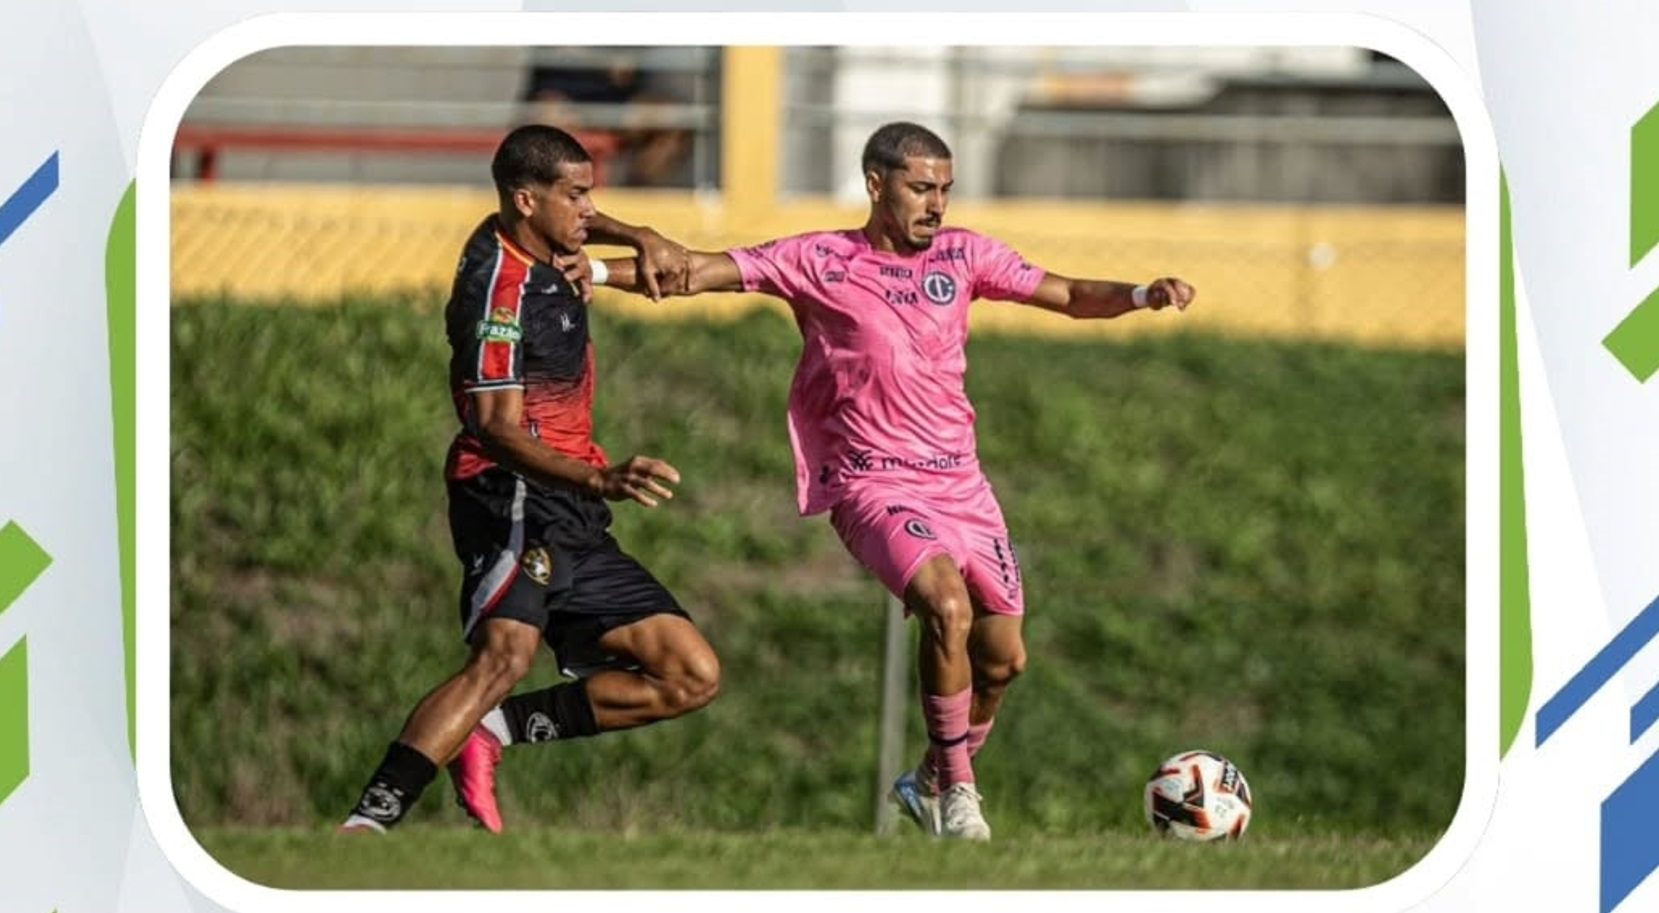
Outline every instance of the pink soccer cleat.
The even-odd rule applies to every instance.
[[[492,833],[500,833],[504,827],[496,800],[495,771],[502,755],[502,743],[482,725],[472,730],[457,756],[448,766],[459,804],[473,820]]]

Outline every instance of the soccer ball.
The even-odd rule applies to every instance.
[[[1239,838],[1248,826],[1253,808],[1251,791],[1241,771],[1226,758],[1209,751],[1187,751],[1165,760],[1146,782],[1144,793],[1144,807],[1147,820],[1159,833],[1190,841],[1207,841]]]

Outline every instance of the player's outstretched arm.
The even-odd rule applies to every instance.
[[[663,295],[692,295],[712,291],[742,291],[744,287],[741,274],[735,261],[725,252],[686,251],[686,271],[677,281],[666,273],[658,276]],[[604,260],[604,281],[599,284],[627,291],[644,292],[650,276],[642,258]]]
[[[643,284],[639,290],[655,300],[659,299],[672,288],[682,285],[688,265],[688,251],[681,245],[665,237],[651,227],[629,225],[600,212],[595,212],[588,222],[588,243],[633,247],[638,253],[638,258],[643,264]]]
[[[640,456],[600,469],[559,453],[528,433],[522,426],[523,390],[516,388],[472,392],[478,437],[491,459],[529,479],[548,487],[575,488],[613,501],[632,500],[649,507],[657,507],[658,501],[673,498],[672,490],[666,487],[681,481],[677,470],[665,461]]]
[[[1192,304],[1196,294],[1192,286],[1177,278],[1159,278],[1145,285],[1105,280],[1075,279],[1048,272],[1025,303],[1080,319],[1116,317],[1137,309],[1161,310],[1168,307],[1184,310]]]

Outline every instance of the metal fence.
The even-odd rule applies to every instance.
[[[971,198],[1161,199],[1371,203],[1454,203],[1463,199],[1461,137],[1442,102],[1416,74],[1395,62],[1352,48],[1304,49],[1293,59],[1271,49],[1112,49],[976,48],[894,49],[797,48],[788,52],[785,145],[797,166],[787,171],[791,192],[861,196],[858,156],[865,138],[879,124],[894,120],[917,120],[941,132],[956,149],[955,174],[960,195]]]
[[[554,124],[578,134],[604,166],[609,184],[640,187],[711,188],[719,186],[720,49],[707,47],[375,48],[275,48],[237,62],[209,83],[186,112],[175,154],[175,177],[186,179],[478,184],[488,176],[479,167],[507,129],[530,121]]]
[[[786,49],[767,78],[778,80],[779,187],[784,195],[860,198],[859,151],[872,128],[891,119],[912,119],[938,129],[956,149],[959,199],[1042,198],[1375,203],[1460,203],[1464,189],[1460,138],[1442,102],[1413,71],[1355,48],[799,48]],[[553,123],[576,132],[597,156],[610,185],[716,191],[735,176],[722,173],[724,145],[758,140],[723,128],[734,101],[725,77],[726,50],[710,47],[543,47],[535,48],[282,48],[256,54],[231,66],[206,87],[186,115],[175,163],[179,178],[481,184],[480,164],[504,130],[529,121]]]

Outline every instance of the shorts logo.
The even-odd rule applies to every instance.
[[[526,575],[539,584],[545,586],[550,582],[553,566],[552,559],[544,548],[538,547],[525,551],[521,559],[521,566]]]
[[[488,319],[478,324],[476,334],[478,338],[486,341],[516,343],[522,339],[523,333],[516,314],[511,308],[495,308]]]
[[[915,537],[927,540],[936,540],[937,536],[928,524],[918,518],[911,518],[904,523],[904,530]]]
[[[930,301],[936,305],[944,306],[952,303],[956,296],[956,283],[947,273],[933,271],[926,274],[922,281],[922,287],[925,294]]]
[[[557,727],[548,715],[539,711],[532,714],[526,722],[526,740],[531,743],[538,743],[552,740],[557,737]]]

